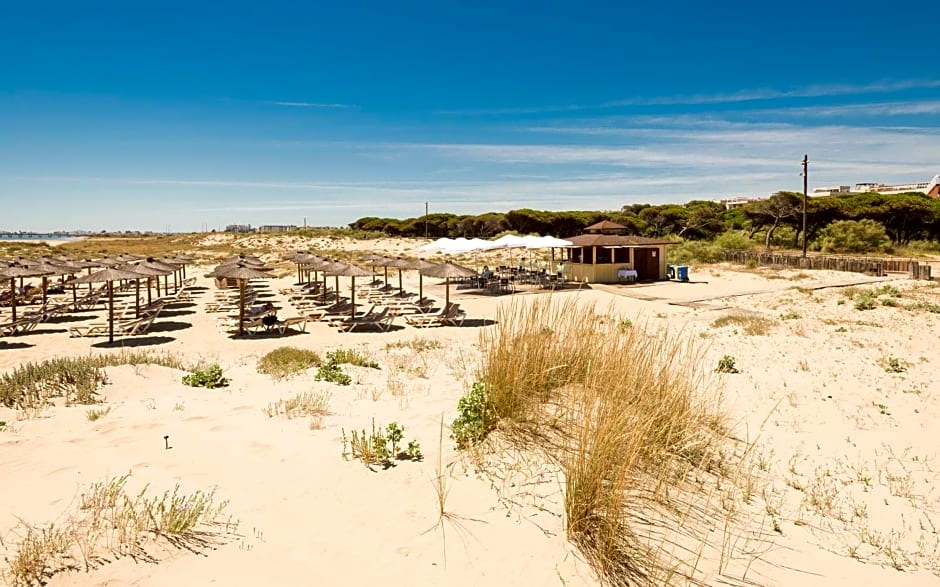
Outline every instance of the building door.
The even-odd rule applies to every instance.
[[[654,248],[633,248],[634,260],[634,268],[638,273],[637,280],[659,280],[659,265],[658,250]]]

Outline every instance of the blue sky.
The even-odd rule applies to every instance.
[[[424,210],[472,213],[526,207],[545,209],[616,209],[631,202],[679,202],[802,189],[799,160],[810,155],[810,187],[871,181],[898,182],[926,181],[940,170],[940,5],[928,2],[662,2],[658,3],[538,2],[237,2],[217,3],[37,2],[5,3],[0,32],[0,228],[7,230],[90,229],[196,230],[230,223],[340,225],[362,216],[418,217]]]

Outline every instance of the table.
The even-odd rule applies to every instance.
[[[617,274],[618,280],[628,282],[633,282],[637,279],[638,275],[637,271],[633,269],[623,268],[617,270]]]

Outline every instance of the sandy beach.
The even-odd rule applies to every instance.
[[[637,327],[683,333],[702,351],[701,372],[722,392],[732,438],[754,444],[740,471],[750,488],[735,507],[736,529],[729,538],[716,525],[702,549],[701,580],[710,585],[928,585],[940,583],[940,497],[935,490],[939,446],[931,433],[940,414],[940,380],[932,350],[940,324],[940,290],[935,283],[825,271],[799,272],[714,265],[692,268],[691,282],[597,286],[551,293],[533,288],[508,296],[487,296],[451,287],[451,297],[468,313],[464,325],[417,329],[397,317],[390,332],[341,332],[322,323],[308,323],[304,332],[234,338],[216,329],[216,315],[204,312],[214,289],[204,248],[233,241],[229,235],[211,235],[191,251],[201,259],[188,270],[197,280],[193,301],[166,309],[133,349],[173,353],[190,363],[219,363],[231,384],[218,390],[183,386],[181,370],[152,365],[107,367],[108,383],[100,389],[105,414],[91,422],[87,406],[56,405],[33,413],[0,407],[0,469],[5,497],[0,513],[1,558],[11,558],[22,534],[21,519],[38,526],[64,519],[90,484],[128,474],[128,490],[210,490],[227,503],[224,525],[197,551],[164,547],[153,563],[110,554],[90,571],[78,568],[53,574],[48,585],[282,584],[539,585],[598,585],[602,582],[565,534],[562,478],[557,468],[532,456],[510,452],[494,456],[488,468],[457,451],[447,429],[480,364],[480,332],[493,328],[501,304],[528,304],[545,296],[608,308]],[[67,327],[104,316],[101,310],[67,317],[22,336],[0,338],[0,372],[55,357],[121,352],[91,338],[69,338]],[[282,381],[257,372],[258,358],[285,345],[314,350],[354,349],[378,363],[379,369],[344,365],[353,382],[348,387],[314,379],[314,369]],[[396,421],[421,445],[423,459],[376,472],[343,457],[343,435]],[[297,250],[417,257],[421,241],[246,237],[237,246],[272,263]],[[269,417],[266,406],[304,391],[329,393],[329,411],[314,427],[307,418]],[[282,319],[297,314],[280,290],[297,280],[286,262],[265,286]],[[435,481],[446,475],[448,519],[440,519]],[[458,258],[470,266],[501,262],[506,252]],[[442,280],[424,278],[425,294],[444,299]],[[856,298],[865,291],[874,291],[872,309],[857,309]],[[736,373],[714,373],[723,357],[732,357]],[[404,272],[405,289],[418,291],[417,273]],[[389,281],[397,286],[398,270],[390,270]]]

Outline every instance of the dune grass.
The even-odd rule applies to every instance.
[[[329,404],[331,397],[330,392],[303,392],[285,399],[281,399],[271,403],[263,410],[268,417],[284,417],[289,419],[307,416],[311,417],[312,428],[319,428],[323,417],[329,413]]]
[[[1,540],[8,553],[3,577],[9,584],[28,586],[45,584],[57,573],[68,570],[92,570],[116,557],[129,556],[142,561],[157,562],[156,556],[148,553],[148,547],[155,541],[162,541],[171,546],[200,552],[213,545],[213,537],[220,535],[212,529],[221,525],[219,521],[227,502],[217,502],[213,491],[198,490],[187,494],[181,492],[179,486],[160,494],[152,494],[148,486],[137,492],[130,492],[126,487],[130,474],[91,484],[81,494],[76,508],[66,512],[51,525],[35,526],[23,521]],[[225,531],[233,527],[226,522]]]
[[[706,386],[699,353],[689,337],[659,330],[653,334],[642,327],[620,328],[620,320],[578,300],[543,298],[528,304],[517,302],[499,308],[495,327],[481,333],[482,362],[478,377],[502,435],[530,447],[538,446],[559,464],[565,477],[564,505],[568,538],[577,545],[605,582],[612,585],[661,584],[666,576],[694,577],[695,557],[667,554],[676,550],[665,525],[671,522],[680,527],[690,511],[703,511],[702,496],[689,488],[688,480],[697,475],[713,475],[717,469],[715,458],[725,440],[718,396]]]
[[[276,380],[286,379],[297,375],[311,368],[322,364],[322,360],[319,354],[314,351],[290,346],[277,348],[262,356],[257,365],[257,372],[267,374]]]
[[[27,362],[0,376],[0,405],[13,408],[37,408],[46,405],[51,398],[62,397],[67,405],[80,404],[84,405],[98,403],[100,398],[97,392],[108,380],[103,368],[110,366],[151,364],[183,369],[186,365],[179,356],[171,353],[124,350],[118,353],[91,355],[78,357],[56,357],[39,362]]]
[[[744,334],[750,336],[760,336],[767,335],[775,322],[772,320],[761,316],[742,314],[727,314],[716,319],[710,324],[714,328],[721,328],[729,326],[740,327]]]

